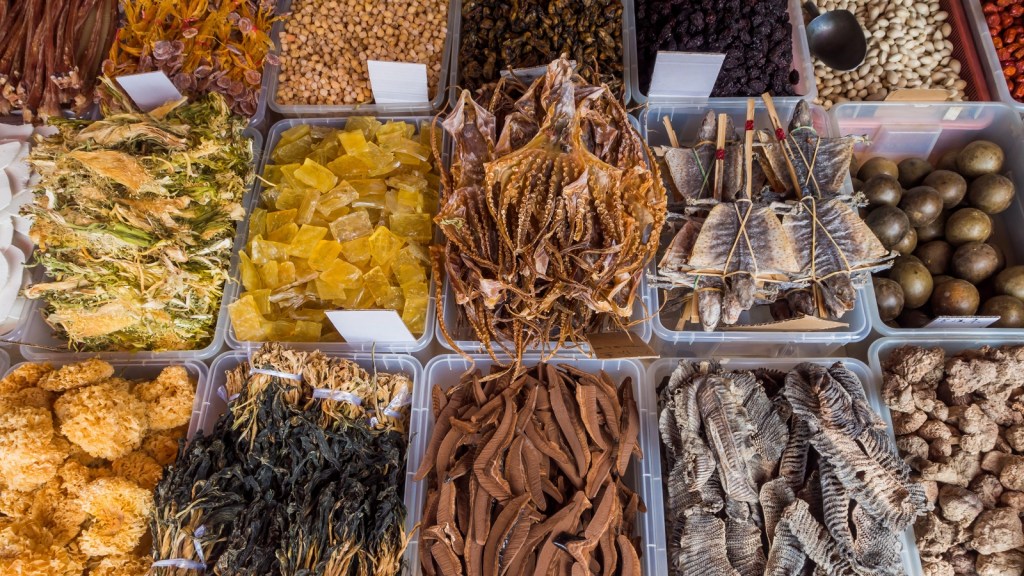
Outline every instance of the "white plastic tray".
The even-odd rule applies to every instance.
[[[720,358],[723,368],[729,370],[751,370],[761,368],[772,370],[787,371],[805,362],[826,366],[841,362],[856,375],[863,385],[868,400],[875,412],[881,416],[886,424],[890,436],[895,442],[895,437],[892,432],[892,423],[889,411],[880,398],[879,380],[874,379],[868,366],[858,359],[838,358]],[[902,546],[901,556],[905,573],[911,576],[919,576],[921,572],[920,560],[913,534],[913,527],[910,527],[899,536]],[[653,392],[663,380],[672,374],[680,360],[690,360],[694,358],[664,358],[652,363],[647,372],[648,380],[647,387]],[[657,423],[660,413],[658,409],[658,400],[655,396],[654,406],[655,438],[658,448],[651,459],[654,469],[652,480],[655,484],[654,490],[662,490],[660,439],[657,429]],[[667,557],[663,564],[667,566]],[[663,511],[662,521],[666,516]]]
[[[567,364],[595,374],[603,370],[618,384],[628,377],[632,380],[641,423],[638,440],[644,454],[644,459],[638,462],[634,459],[624,481],[638,493],[648,510],[647,514],[638,514],[635,534],[641,541],[641,559],[644,575],[667,575],[664,548],[665,537],[660,488],[653,491],[651,463],[657,461],[650,454],[657,454],[656,420],[653,411],[651,391],[646,384],[643,366],[635,360],[622,360],[606,361],[576,358],[551,360],[550,364]],[[408,466],[407,493],[411,484],[414,494],[410,514],[415,522],[420,521],[426,496],[426,481],[415,482],[412,477],[419,466],[427,447],[434,423],[431,405],[431,391],[436,385],[446,389],[458,383],[462,375],[474,366],[485,374],[493,363],[489,357],[475,356],[468,360],[461,355],[436,356],[425,368],[427,385],[417,387],[414,395],[412,433],[415,440]],[[418,556],[419,534],[410,541],[406,555],[411,567],[410,576],[419,576],[421,571]],[[540,356],[530,355],[524,358],[524,365],[532,366],[540,362]]]
[[[975,45],[991,91],[999,101],[1014,107],[1018,112],[1024,114],[1024,102],[1016,100],[1012,97],[999,61],[992,36],[986,23],[982,7],[979,0],[963,0],[962,4],[973,33]]]

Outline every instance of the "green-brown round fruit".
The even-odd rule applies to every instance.
[[[864,182],[862,190],[871,207],[886,205],[893,206],[898,206],[903,193],[903,190],[896,178],[885,174],[879,174]]]
[[[988,214],[997,214],[1006,210],[1013,201],[1015,190],[1013,182],[1004,176],[997,174],[986,174],[972,181],[969,187],[967,195],[968,201],[971,205]]]
[[[919,186],[906,191],[899,202],[899,208],[905,212],[912,227],[917,227],[925,226],[935,220],[943,210],[943,201],[936,189],[926,186]]]
[[[897,318],[897,322],[901,328],[920,328],[925,326],[931,321],[931,317],[921,310],[915,309],[904,309],[902,314]]]
[[[912,188],[920,184],[927,175],[933,171],[933,168],[929,162],[922,158],[907,158],[898,163],[898,178],[901,185],[907,189]]]
[[[978,140],[967,145],[957,156],[957,164],[958,170],[965,178],[976,178],[986,174],[999,173],[1002,169],[1005,157],[1004,153],[1000,146],[992,142],[984,140]]]
[[[982,306],[980,315],[985,316],[1000,316],[999,320],[991,325],[992,327],[1005,328],[1019,328],[1024,327],[1024,302],[1010,295],[999,295],[986,300]]]
[[[900,285],[891,279],[875,277],[873,280],[876,300],[880,317],[884,321],[889,321],[895,319],[903,311],[904,301],[903,291]]]
[[[976,313],[980,304],[980,296],[976,287],[967,281],[959,279],[954,279],[940,284],[935,287],[930,299],[933,315],[938,316],[970,316]]]
[[[995,274],[998,266],[998,256],[992,246],[985,243],[975,242],[970,242],[957,248],[953,255],[951,263],[952,272],[954,276],[976,285]]]
[[[925,226],[917,227],[918,242],[921,243],[944,238],[945,232],[945,224],[950,212],[944,210],[934,221]]]
[[[1022,300],[1024,300],[1024,265],[1015,265],[1007,268],[996,275],[995,280],[995,289],[998,294],[1010,295]]]
[[[912,254],[916,248],[918,240],[915,228],[911,227],[900,241],[891,248],[901,254]]]
[[[936,170],[957,171],[957,158],[960,150],[954,149],[946,152],[942,155],[936,164]]]
[[[899,170],[896,163],[883,157],[874,157],[863,163],[857,173],[857,177],[865,182],[875,175],[882,174],[887,174],[893,177],[899,177]]]
[[[991,246],[996,253],[997,257],[997,272],[1002,270],[1005,268],[1006,264],[1005,256],[1003,250],[997,245],[990,241],[986,243]]]
[[[992,222],[990,216],[975,208],[961,208],[950,215],[945,224],[945,236],[947,241],[954,246],[959,246],[971,242],[984,242],[989,238],[992,232]]]
[[[910,227],[909,219],[903,211],[893,206],[884,205],[874,210],[865,218],[865,222],[875,234],[886,249],[890,249],[902,239]]]
[[[968,189],[968,185],[965,179],[960,175],[955,172],[947,170],[936,170],[931,173],[923,180],[922,185],[934,188],[938,193],[943,203],[944,209],[950,209],[958,205],[963,199]]]
[[[933,288],[933,281],[931,275],[922,263],[908,260],[895,263],[889,274],[889,278],[895,281],[901,286],[904,296],[904,307],[909,308],[918,308],[927,303]]]
[[[913,255],[917,256],[932,275],[946,274],[950,268],[950,264],[954,250],[951,245],[943,240],[934,240],[918,246]]]
[[[953,276],[942,274],[938,275],[933,275],[933,288],[945,282],[950,281],[955,279]]]

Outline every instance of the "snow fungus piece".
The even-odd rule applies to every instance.
[[[129,390],[129,383],[120,379],[112,378],[105,382],[71,390],[59,398],[53,406],[60,422],[60,432],[69,440],[94,457],[114,460],[139,448],[148,427],[147,405]]]

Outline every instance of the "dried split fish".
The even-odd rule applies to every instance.
[[[642,456],[638,444],[640,421],[629,378],[617,388],[607,374],[593,375],[568,366],[541,364],[514,374],[503,370],[499,377],[484,382],[479,372],[469,374],[458,384],[445,391],[435,387],[433,413],[435,423],[417,479],[427,478],[428,494],[421,528],[420,565],[427,576],[462,574],[574,574],[639,575],[639,552],[633,540],[636,515],[645,511],[644,504],[623,480],[630,465]]]
[[[546,75],[534,82],[507,115],[500,134],[496,128],[500,119],[464,92],[444,126],[456,143],[452,169],[444,177],[444,194],[436,222],[447,239],[442,252],[436,252],[436,266],[443,264],[456,304],[460,306],[474,337],[491,353],[496,345],[516,358],[528,347],[548,347],[549,339],[556,338],[555,350],[566,343],[581,341],[583,335],[606,323],[621,328],[628,325],[645,266],[655,252],[665,212],[665,194],[657,167],[647,162],[645,145],[622,106],[602,87],[590,86],[574,73],[564,57],[549,66]],[[438,306],[439,321],[443,316],[443,306]]]
[[[781,381],[774,375],[745,371],[725,371],[716,363],[681,362],[661,391],[660,428],[668,474],[666,480],[670,568],[674,575],[700,570],[710,575],[757,574],[799,575],[809,560],[815,570],[830,574],[903,574],[897,536],[928,507],[923,486],[910,480],[910,469],[899,458],[880,418],[871,411],[858,378],[839,362],[830,367],[807,363],[798,365]]]
[[[350,360],[329,358],[319,352],[292,351],[277,344],[266,344],[251,359],[227,373],[226,396],[233,399],[209,435],[198,433],[157,487],[153,535],[154,576],[185,576],[200,568],[219,575],[359,574],[369,576],[396,576],[400,571],[407,541],[403,493],[411,380],[404,374],[368,373]]]

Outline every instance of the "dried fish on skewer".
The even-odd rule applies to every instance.
[[[638,443],[640,421],[629,378],[617,387],[606,373],[590,374],[573,367],[542,364],[514,373],[502,370],[498,378],[484,382],[479,372],[465,375],[461,382],[445,391],[438,387],[432,391],[434,426],[417,479],[427,478],[428,491],[420,535],[420,564],[426,576],[458,574],[640,574],[639,552],[633,540],[636,514],[646,512],[642,500],[623,480],[634,459],[642,457]]]
[[[808,561],[818,574],[903,574],[897,535],[929,507],[923,487],[910,479],[910,468],[900,459],[881,419],[871,411],[859,379],[840,362],[828,367],[807,363],[798,365],[782,378],[766,372],[724,371],[717,363],[681,361],[661,392],[660,428],[668,477],[666,481],[670,574],[683,574],[699,570],[712,576],[742,574],[802,575]]]
[[[444,195],[436,222],[447,240],[442,252],[436,252],[435,267],[444,266],[453,295],[474,335],[493,356],[495,344],[517,360],[527,347],[547,348],[550,338],[558,339],[554,347],[582,341],[583,335],[605,324],[627,327],[644,268],[655,253],[665,213],[665,193],[657,166],[648,163],[645,145],[622,106],[602,87],[588,85],[572,71],[570,63],[564,58],[551,63],[545,76],[535,81],[513,107],[498,134],[499,119],[464,92],[444,126],[455,142],[455,155],[451,170],[444,177]],[[438,306],[439,321],[443,320],[444,306]],[[454,345],[448,326],[445,337]]]

